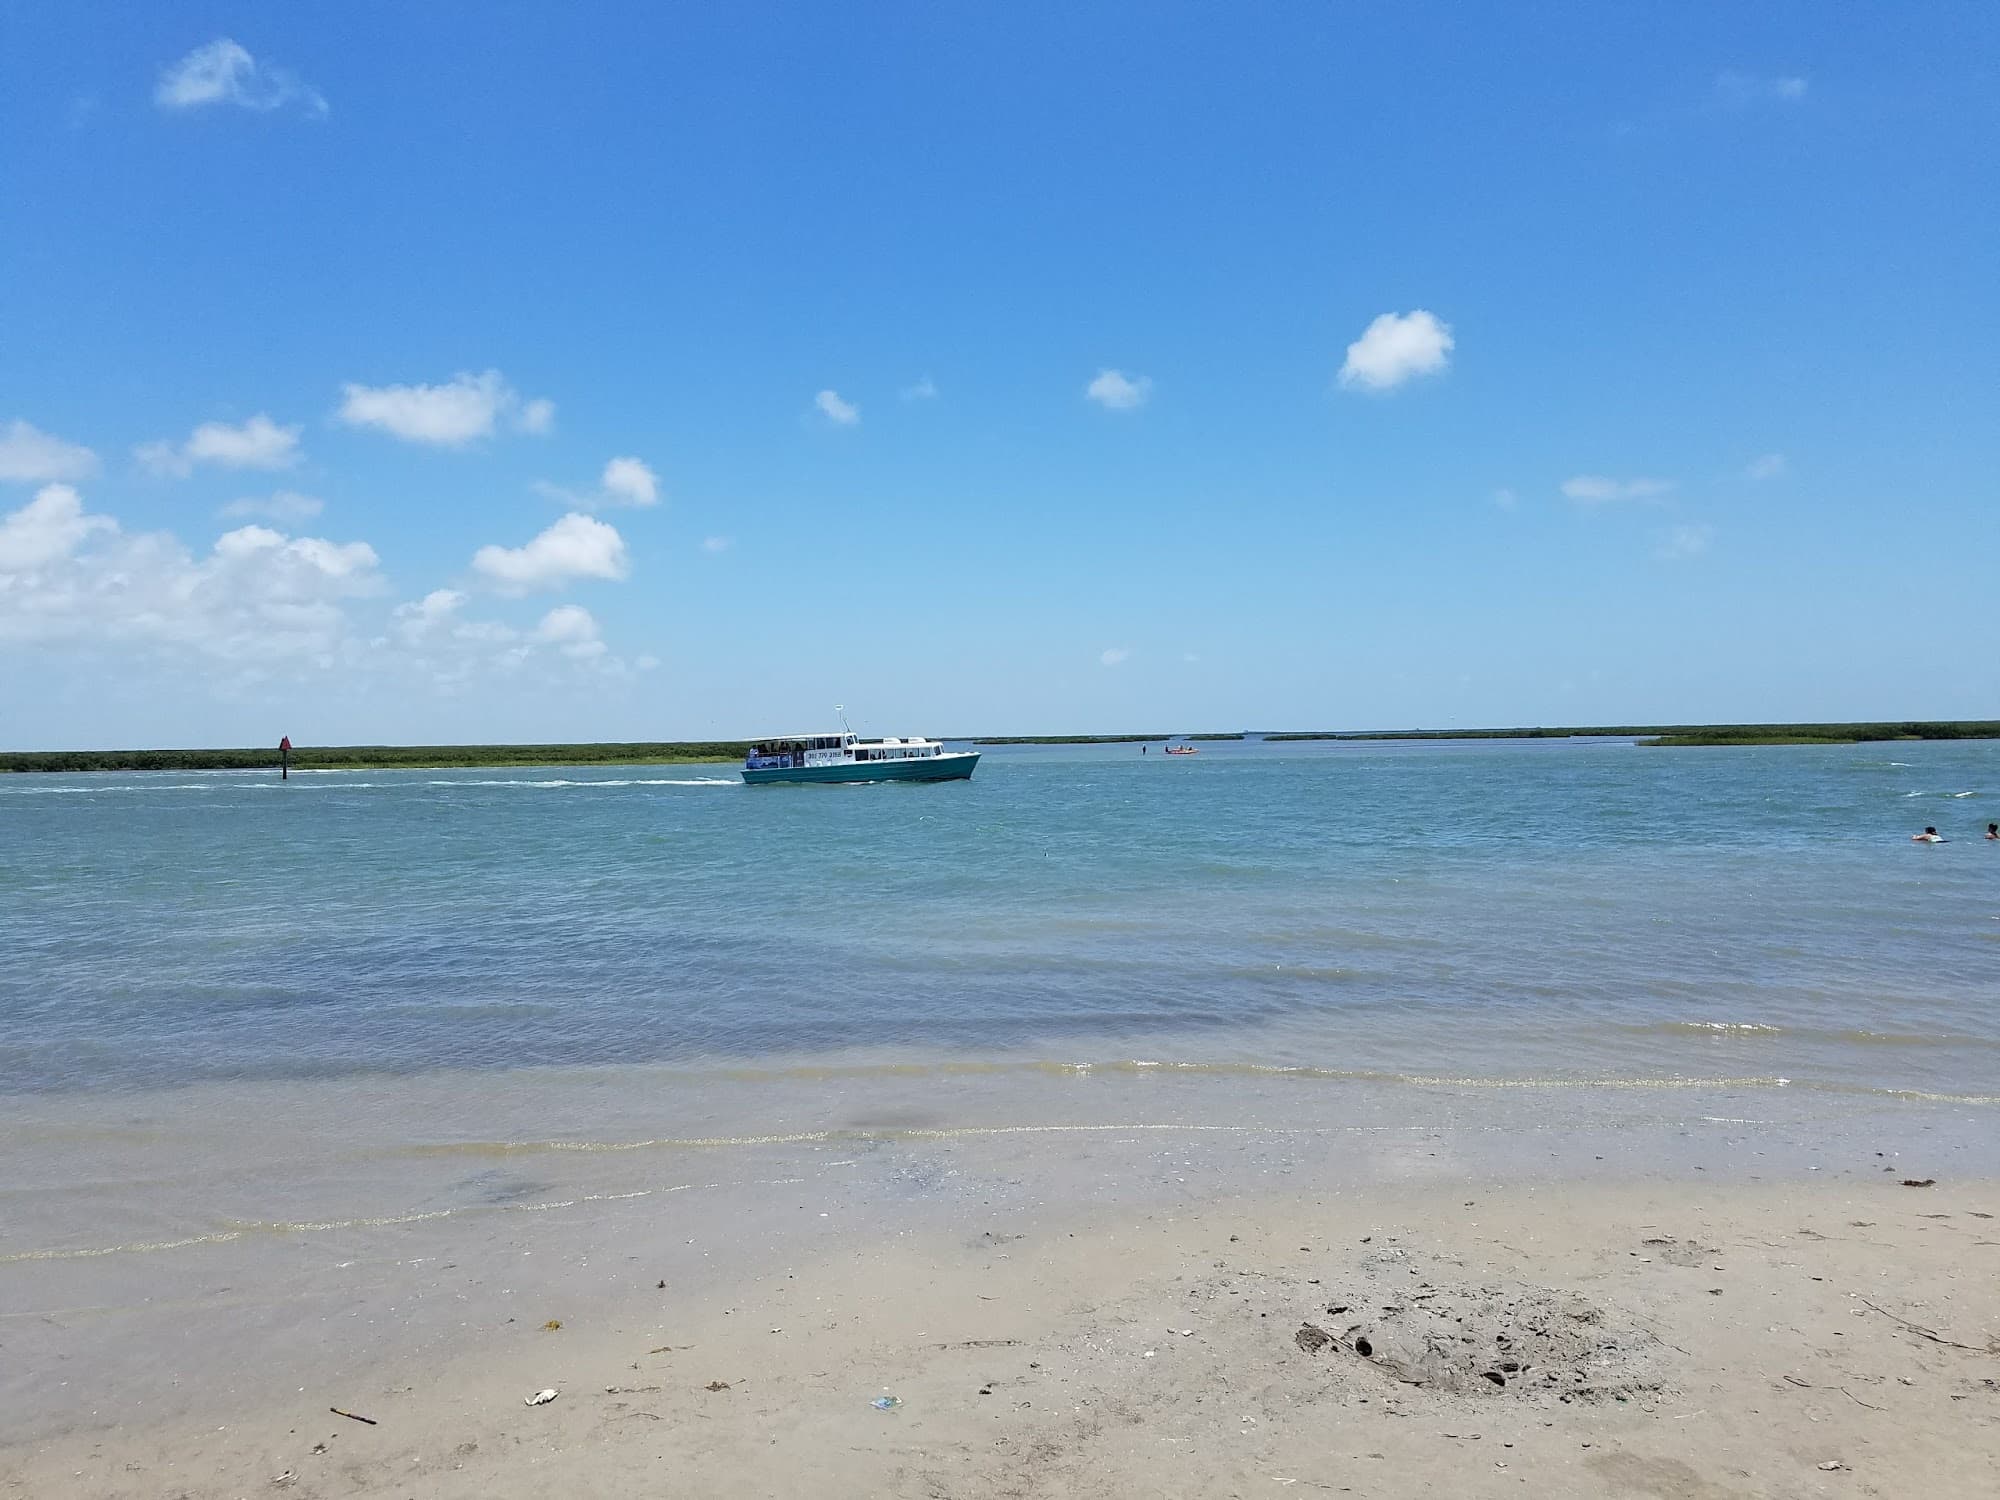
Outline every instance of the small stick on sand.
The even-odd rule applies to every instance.
[[[376,1420],[353,1412],[330,1406],[329,1410],[334,1414],[369,1425],[379,1425]]]
[[[1864,1305],[1929,1340],[1945,1346],[1982,1354],[2000,1353],[2000,1342],[1991,1341],[1983,1347],[1963,1343],[1946,1338],[1936,1332],[1901,1317],[1864,1298],[1858,1298]]]

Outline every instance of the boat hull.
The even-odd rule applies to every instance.
[[[937,782],[970,778],[980,757],[979,751],[944,754],[932,757],[787,768],[742,769],[741,776],[747,784],[872,783],[895,781]]]

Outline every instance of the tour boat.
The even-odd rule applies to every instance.
[[[1170,744],[1165,749],[1166,754],[1175,756],[1186,755],[1195,755],[1200,752],[1196,746],[1189,744],[1177,746]]]
[[[925,737],[863,740],[851,731],[835,733],[778,737],[755,742],[746,756],[741,774],[745,783],[865,783],[891,781],[944,781],[970,778],[981,755],[976,751],[955,751]]]

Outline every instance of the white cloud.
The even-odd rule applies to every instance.
[[[134,454],[142,465],[156,473],[186,478],[199,463],[228,468],[275,470],[293,467],[299,460],[300,426],[280,426],[260,412],[239,426],[215,422],[200,424],[183,444],[161,441],[139,445]]]
[[[0,480],[27,483],[82,480],[91,477],[99,467],[97,457],[89,448],[71,443],[41,431],[23,420],[16,419],[0,428]]]
[[[934,400],[940,393],[930,376],[926,375],[911,385],[901,388],[899,395],[901,399],[907,402]]]
[[[1339,378],[1341,385],[1375,391],[1388,391],[1413,378],[1444,371],[1455,343],[1450,327],[1427,310],[1418,309],[1406,314],[1383,313],[1372,321],[1357,340],[1348,345]]]
[[[1765,103],[1793,104],[1805,99],[1809,89],[1809,80],[1802,76],[1791,75],[1761,76],[1732,71],[1719,74],[1713,84],[1716,101],[1729,108],[1746,108]]]
[[[538,494],[570,509],[591,511],[616,507],[644,508],[656,505],[660,498],[657,474],[647,465],[636,457],[615,457],[607,462],[595,491],[581,492],[543,481],[535,481],[530,487]]]
[[[814,398],[814,406],[836,425],[849,426],[856,424],[860,418],[859,406],[843,400],[833,389],[822,389]]]
[[[733,544],[733,539],[727,536],[713,535],[704,538],[700,546],[704,552],[711,554],[717,554],[728,550]]]
[[[1493,491],[1491,498],[1494,505],[1503,510],[1512,511],[1518,507],[1518,494],[1510,487],[1502,487]]]
[[[440,588],[426,595],[422,600],[397,606],[394,612],[395,629],[406,643],[415,645],[433,636],[452,619],[467,601],[468,596],[457,590]]]
[[[495,545],[481,546],[472,559],[472,568],[505,592],[521,593],[560,586],[574,579],[589,577],[617,580],[625,577],[629,567],[623,540],[613,526],[581,513],[571,511],[520,548],[506,548]]]
[[[1118,647],[1111,647],[1101,652],[1099,659],[1102,665],[1108,668],[1118,666],[1125,662],[1132,654],[1128,648]]]
[[[1560,490],[1567,498],[1586,503],[1600,503],[1652,498],[1666,494],[1673,489],[1673,481],[1645,478],[1622,480],[1600,475],[1578,475],[1564,482]]]
[[[244,47],[226,37],[197,48],[163,73],[154,93],[155,102],[164,109],[183,110],[224,103],[259,112],[268,112],[296,104],[304,113],[318,118],[329,113],[324,95],[284,68],[259,63]]]
[[[1101,369],[1085,388],[1085,397],[1108,410],[1134,410],[1144,405],[1150,397],[1153,381],[1147,376],[1128,377],[1121,370]]]
[[[1714,537],[1714,528],[1704,524],[1686,524],[1674,526],[1660,536],[1656,555],[1663,560],[1672,561],[1686,560],[1699,556],[1708,550]]]
[[[74,489],[57,484],[42,491],[28,506],[0,519],[0,639],[45,644],[121,644],[189,652],[253,668],[330,662],[352,643],[343,601],[380,592],[377,554],[365,543],[290,536],[257,525],[222,534],[207,556],[196,557],[172,535],[128,535],[109,517],[89,515]]]
[[[605,466],[600,483],[603,493],[616,502],[636,507],[654,506],[659,499],[657,477],[651,468],[636,457],[613,457]]]
[[[225,519],[244,519],[256,517],[292,523],[314,519],[324,510],[323,502],[316,498],[295,492],[280,490],[266,498],[252,497],[241,498],[227,503],[218,510],[218,516]]]
[[[70,485],[57,483],[44,487],[23,507],[0,518],[0,580],[29,573],[69,555],[84,540],[95,532],[117,529],[108,518],[85,515],[80,494]]]
[[[1781,477],[1787,472],[1788,464],[1786,457],[1782,453],[1772,452],[1757,457],[1745,468],[1746,477],[1754,480],[1763,481]]]
[[[490,369],[478,374],[462,372],[444,384],[371,387],[355,383],[345,383],[338,418],[349,425],[373,428],[409,442],[454,448],[492,435],[500,419],[507,418],[518,431],[543,436],[553,428],[554,403],[542,398],[524,401],[497,370]]]
[[[557,646],[563,654],[574,659],[588,659],[603,656],[607,648],[600,638],[597,623],[586,609],[575,605],[562,605],[550,610],[542,619],[536,631],[536,639],[540,642]]]

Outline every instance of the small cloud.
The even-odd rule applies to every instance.
[[[1714,99],[1727,108],[1744,109],[1767,103],[1791,104],[1803,100],[1809,91],[1809,80],[1802,76],[1790,75],[1766,76],[1730,71],[1718,74],[1714,84]]]
[[[1781,477],[1787,472],[1788,464],[1785,454],[1773,452],[1762,455],[1754,459],[1746,466],[1745,473],[1748,478],[1759,481],[1765,481]]]
[[[1656,554],[1661,560],[1672,561],[1687,560],[1701,555],[1709,549],[1714,535],[1713,527],[1703,524],[1676,525],[1660,535]]]
[[[602,656],[607,648],[600,638],[597,623],[587,610],[578,605],[563,605],[550,610],[543,618],[536,629],[536,640],[558,646],[564,654],[578,660]]]
[[[0,481],[39,483],[88,479],[98,470],[98,458],[92,450],[41,431],[25,421],[17,419],[0,428]]]
[[[1086,387],[1084,395],[1107,410],[1122,411],[1139,409],[1149,400],[1153,382],[1149,376],[1129,377],[1119,370],[1106,368],[1099,371]]]
[[[479,548],[472,560],[472,568],[504,592],[521,593],[560,586],[574,579],[589,577],[616,580],[626,577],[629,566],[623,539],[613,526],[580,513],[570,512],[518,549],[489,545]]]
[[[836,425],[849,426],[857,424],[860,418],[859,407],[842,399],[837,392],[831,389],[822,389],[814,398],[814,406]]]
[[[584,493],[538,479],[529,488],[545,498],[575,510],[595,510],[618,507],[645,508],[657,504],[660,498],[657,474],[637,457],[615,457],[607,462],[596,490]]]
[[[1132,653],[1128,648],[1118,647],[1112,647],[1102,651],[1099,658],[1102,665],[1108,668],[1116,667],[1128,660]]]
[[[468,596],[460,591],[442,588],[433,591],[421,600],[397,606],[393,612],[395,630],[407,644],[416,645],[428,639],[450,620],[467,601]]]
[[[899,392],[900,398],[907,402],[935,400],[938,396],[938,390],[930,376],[926,375],[913,384],[902,388]]]
[[[649,654],[636,657],[633,661],[634,669],[641,672],[647,672],[657,669],[661,664],[660,659],[655,656]]]
[[[714,535],[704,538],[701,544],[701,548],[705,553],[716,554],[729,550],[733,543],[733,539],[727,536]]]
[[[518,431],[544,436],[553,428],[554,404],[544,398],[524,401],[496,369],[474,374],[462,372],[443,384],[369,387],[355,383],[345,383],[338,419],[349,425],[377,429],[404,441],[446,447],[458,447],[493,434],[500,419],[507,417]]]
[[[249,497],[235,500],[221,507],[217,513],[223,519],[242,519],[259,517],[289,523],[303,522],[317,517],[323,510],[323,502],[316,498],[295,492],[280,490],[267,498]]]
[[[1182,656],[1183,662],[1189,664],[1199,663],[1201,659],[1200,654],[1193,652],[1184,652]]]
[[[1498,508],[1505,511],[1514,511],[1518,505],[1518,495],[1511,487],[1501,487],[1492,492],[1491,501]]]
[[[67,483],[52,483],[39,490],[31,501],[14,512],[0,516],[0,577],[29,573],[70,556],[84,540],[97,533],[118,531],[116,524],[107,517],[86,514],[80,493]],[[11,599],[6,590],[0,588],[0,608]]]
[[[1622,480],[1600,475],[1578,475],[1564,482],[1560,490],[1567,498],[1584,503],[1601,503],[1653,498],[1666,494],[1673,489],[1673,481],[1645,478]]]
[[[206,464],[224,468],[276,470],[294,467],[301,457],[298,446],[301,426],[279,426],[261,412],[239,426],[216,422],[200,424],[181,445],[162,440],[139,445],[133,452],[140,463],[154,473],[185,478],[199,465]]]
[[[1416,377],[1444,371],[1455,343],[1450,327],[1428,311],[1420,309],[1404,314],[1385,313],[1375,318],[1356,341],[1349,345],[1339,376],[1340,385],[1374,391],[1388,391]]]
[[[156,104],[163,109],[184,110],[227,103],[256,112],[270,112],[294,104],[310,117],[324,117],[329,111],[324,95],[283,68],[258,63],[246,49],[229,38],[222,38],[196,49],[164,72],[153,94]]]
[[[615,502],[636,507],[648,507],[657,504],[659,498],[657,476],[652,469],[637,457],[613,457],[607,462],[599,484],[605,495]]]

